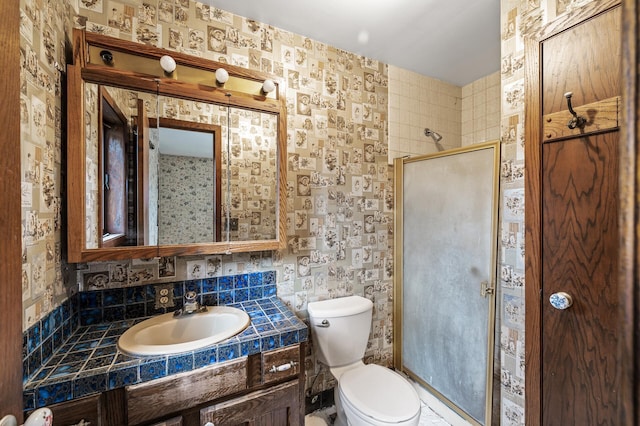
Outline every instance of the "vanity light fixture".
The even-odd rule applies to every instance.
[[[215,72],[216,80],[219,84],[223,85],[228,81],[229,77],[229,75],[227,71],[223,68],[218,68]]]
[[[273,80],[269,79],[266,79],[263,83],[262,90],[266,95],[274,90],[275,90],[276,86]]]
[[[175,71],[176,67],[176,63],[174,59],[170,56],[169,55],[165,55],[160,58],[160,65],[164,71],[164,72],[168,74],[172,74]]]

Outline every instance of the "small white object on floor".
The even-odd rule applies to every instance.
[[[313,414],[309,414],[305,416],[305,426],[328,426],[328,423],[321,417],[317,416]]]
[[[335,406],[331,406],[313,412],[305,416],[305,426],[329,426],[333,424],[330,417],[336,413]]]

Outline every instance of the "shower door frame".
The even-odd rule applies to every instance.
[[[491,220],[491,250],[489,270],[490,274],[487,293],[489,298],[486,351],[487,356],[486,365],[484,425],[492,424],[494,346],[495,342],[495,321],[498,275],[497,259],[498,253],[498,227],[500,188],[500,141],[496,140],[411,158],[395,158],[394,163],[394,195],[395,199],[394,238],[395,253],[394,258],[394,299],[393,308],[394,368],[405,373],[459,415],[474,425],[483,425],[455,403],[432,386],[424,379],[404,365],[402,349],[403,343],[403,329],[404,239],[403,235],[404,225],[404,164],[461,154],[487,149],[493,149],[493,169],[492,173],[493,189]]]

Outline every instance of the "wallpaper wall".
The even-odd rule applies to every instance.
[[[194,271],[212,276],[275,268],[278,272],[278,295],[304,317],[307,301],[350,294],[366,295],[375,302],[374,325],[367,354],[370,360],[386,365],[391,364],[391,294],[392,272],[391,229],[392,197],[387,160],[387,132],[388,78],[385,64],[328,46],[319,42],[188,0],[136,2],[96,1],[81,0],[75,22],[91,31],[175,50],[273,74],[285,81],[288,116],[287,201],[287,227],[288,249],[284,251],[226,256],[213,256],[170,259],[176,273],[172,281],[194,277]],[[101,285],[120,286],[143,282],[162,282],[167,280],[160,272],[167,259],[150,262],[107,262],[78,265],[77,277],[84,289],[92,288],[83,279],[101,271],[109,271],[110,281]],[[310,357],[307,368],[310,382],[320,373],[314,387],[324,389],[331,380]],[[256,153],[255,140],[245,142],[241,136],[239,142],[241,147],[246,143],[245,154]],[[272,162],[266,170],[274,170]]]
[[[524,293],[524,149],[525,140],[524,131],[524,37],[535,32],[561,14],[568,13],[592,0],[501,0],[501,35],[502,43],[501,56],[501,129],[502,151],[501,189],[502,195],[501,216],[501,245],[500,268],[501,272],[500,329],[501,381],[501,425],[524,425],[524,320],[525,316]]]
[[[214,241],[214,211],[212,199],[214,192],[213,174],[214,170],[212,158],[208,158],[167,155],[160,154],[159,159],[159,177],[158,184],[160,194],[165,194],[158,199],[158,216],[163,220],[159,224],[158,243],[162,245],[191,242],[196,243]]]
[[[367,357],[387,366],[391,359],[391,283],[392,271],[391,228],[392,196],[387,163],[388,85],[387,65],[189,0],[112,1],[108,0],[21,0],[21,118],[23,273],[24,329],[76,292],[76,275],[84,289],[94,288],[83,277],[98,271],[109,278],[100,286],[126,286],[141,282],[162,282],[186,279],[195,264],[209,276],[274,269],[278,270],[278,294],[303,316],[307,301],[353,293],[366,295],[375,301],[374,323]],[[62,112],[62,83],[64,79],[65,43],[73,25],[121,38],[139,41],[271,73],[286,81],[288,112],[288,250],[195,258],[165,258],[151,261],[107,262],[76,265],[77,271],[69,275],[62,247],[64,180],[62,156],[65,140]],[[524,424],[524,209],[523,155],[524,137],[524,67],[523,36],[548,22],[592,0],[501,0],[502,61],[501,66],[501,103],[502,176],[500,340],[501,350],[501,425]],[[308,379],[316,391],[331,385],[331,378],[308,358]],[[398,114],[410,112],[409,106],[398,105]]]
[[[21,183],[22,226],[22,295],[24,311],[23,326],[25,330],[71,295],[75,288],[68,283],[68,271],[63,259],[62,233],[67,231],[63,228],[64,184],[62,165],[62,154],[65,142],[62,102],[63,82],[65,78],[65,37],[71,25],[71,14],[66,2],[35,0],[20,1],[20,35],[21,78],[20,95],[21,131],[20,141],[22,178]]]

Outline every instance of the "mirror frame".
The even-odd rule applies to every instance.
[[[286,160],[287,116],[284,86],[279,79],[267,74],[151,46],[88,32],[82,29],[73,29],[73,64],[67,66],[67,212],[68,227],[67,246],[68,261],[72,263],[92,261],[116,260],[165,256],[180,256],[275,250],[286,248]],[[275,240],[231,241],[191,244],[86,248],[85,204],[86,166],[84,111],[85,99],[84,83],[106,84],[111,86],[225,106],[275,114],[278,116],[277,165],[277,196],[276,200],[278,221]],[[177,70],[171,75],[166,74],[160,66],[159,59],[165,55],[170,55],[177,62]],[[215,71],[219,68],[223,68],[229,72],[229,80],[223,87],[215,81]],[[113,53],[114,61],[108,64],[96,57],[96,50],[106,49]],[[262,84],[268,78],[276,83],[276,90],[268,94],[261,91]],[[134,62],[134,66],[120,66],[119,57]]]

